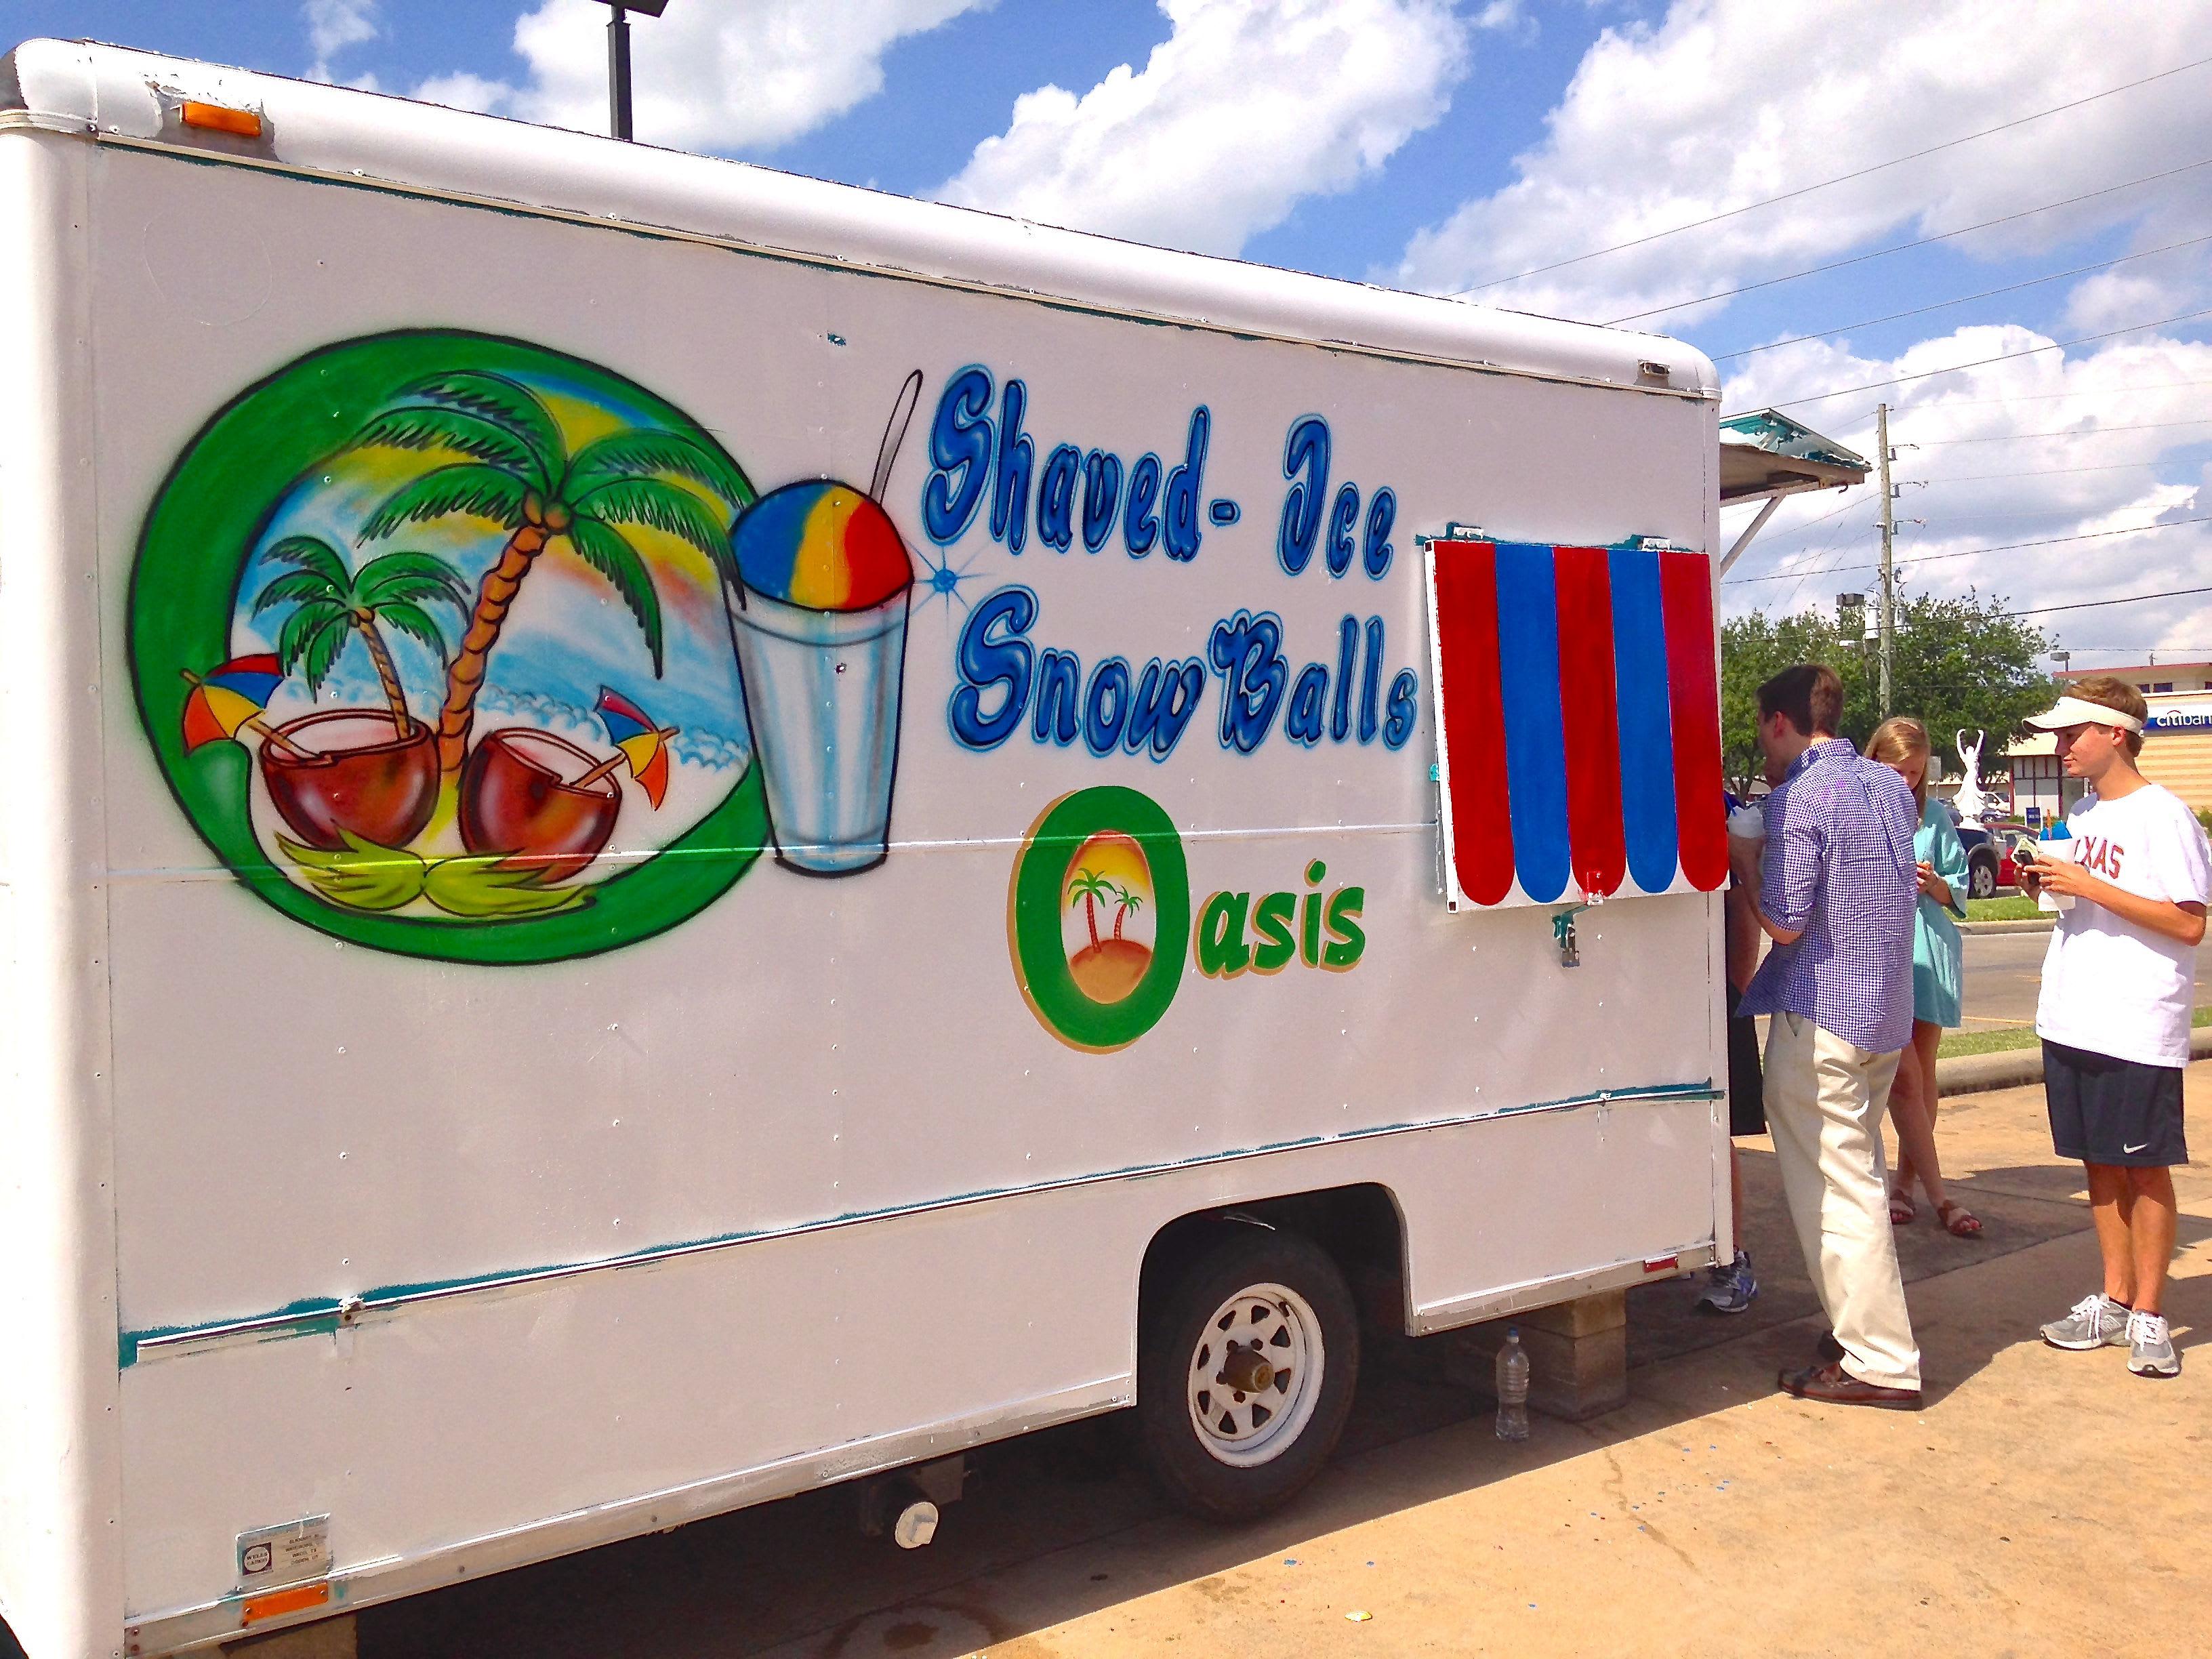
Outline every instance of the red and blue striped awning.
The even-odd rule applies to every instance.
[[[1607,548],[1440,539],[1429,543],[1441,783],[1451,899],[1486,906],[1718,889],[1728,872],[1711,562],[1705,555],[1631,545]]]

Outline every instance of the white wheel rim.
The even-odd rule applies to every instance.
[[[1187,1367],[1187,1396],[1191,1425],[1200,1444],[1218,1462],[1234,1468],[1255,1468],[1275,1459],[1295,1443],[1314,1413],[1321,1393],[1325,1358],[1321,1325],[1310,1304],[1295,1291],[1277,1283],[1250,1286],[1224,1301],[1202,1326]],[[1238,1389],[1224,1368],[1232,1364],[1250,1367],[1247,1353],[1255,1348],[1272,1375],[1259,1389]]]

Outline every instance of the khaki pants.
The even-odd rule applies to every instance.
[[[1863,1051],[1798,1014],[1777,1014],[1770,1020],[1764,1078],[1766,1110],[1785,1195],[1813,1284],[1845,1354],[1844,1369],[1863,1382],[1902,1389],[1920,1388],[1919,1354],[1911,1330],[1887,1206],[1887,1179],[1880,1127],[1900,1055]]]

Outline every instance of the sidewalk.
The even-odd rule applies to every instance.
[[[1539,1421],[1528,1444],[1505,1447],[1476,1419],[1344,1459],[1288,1516],[1231,1535],[1165,1517],[966,1583],[775,1653],[939,1659],[997,1632],[996,1659],[1249,1651],[1335,1654],[2179,1654],[2198,1651],[2212,1579],[2212,1486],[2203,1464],[2212,1385],[2212,1170],[2201,1162],[2180,1172],[2183,1246],[2169,1306],[2186,1360],[2172,1383],[2130,1378],[2121,1351],[2063,1355],[2034,1340],[2035,1328],[2095,1285],[2097,1256],[2077,1177],[2051,1158],[2039,1090],[2015,1090],[1945,1105],[1942,1134],[1958,1191],[1989,1225],[1984,1242],[1953,1241],[1925,1221],[1900,1231],[1930,1401],[1919,1416],[1805,1406],[1773,1393],[1775,1369],[1804,1358],[1820,1325],[1779,1207],[1770,1154],[1752,1158],[1749,1232],[1767,1289],[1752,1314],[1735,1322],[1687,1314],[1687,1285],[1650,1286],[1631,1309],[1638,1348],[1629,1407],[1587,1425]],[[2191,1116],[2201,1127],[2212,1103],[2212,1065],[2189,1076]]]

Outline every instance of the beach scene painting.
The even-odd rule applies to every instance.
[[[725,892],[764,854],[808,877],[848,877],[881,863],[889,851],[913,562],[882,495],[920,392],[919,372],[897,386],[866,488],[825,473],[762,491],[719,438],[685,412],[608,368],[521,341],[427,329],[345,341],[301,358],[237,397],[187,446],[145,522],[131,589],[132,671],[143,719],[173,793],[210,846],[262,897],[326,933],[404,953],[494,963],[553,961],[615,948],[677,924]]]
[[[578,377],[550,356],[534,373],[454,367],[402,383],[316,467],[286,483],[240,568],[226,662],[178,670],[195,689],[185,712],[191,749],[218,736],[253,744],[252,829],[275,869],[339,908],[472,921],[509,921],[587,906],[593,889],[678,837],[726,797],[751,760],[722,599],[731,526],[755,495],[739,467],[703,434],[625,398],[602,376]]]
[[[1094,1003],[1114,1005],[1134,993],[1152,965],[1155,951],[1157,902],[1152,872],[1141,846],[1133,836],[1118,831],[1103,831],[1083,840],[1071,857],[1062,886],[1065,902],[1061,930],[1070,973],[1078,988]]]

